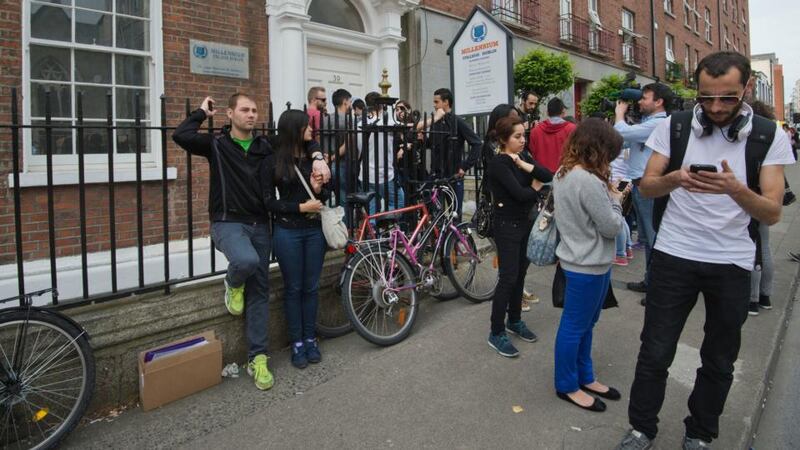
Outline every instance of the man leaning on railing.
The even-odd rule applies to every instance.
[[[218,134],[200,133],[199,129],[206,118],[216,115],[215,101],[207,96],[200,107],[178,126],[172,138],[175,142],[190,153],[205,157],[209,163],[209,214],[211,221],[211,237],[215,245],[225,256],[229,263],[225,280],[225,306],[232,315],[241,315],[246,310],[246,334],[248,342],[248,374],[254,377],[256,387],[262,390],[271,389],[274,379],[267,366],[267,336],[269,287],[268,282],[270,248],[271,240],[268,213],[263,202],[261,183],[257,176],[261,163],[273,152],[271,144],[266,137],[253,135],[259,113],[255,101],[247,94],[237,93],[230,97],[226,113],[230,123]],[[315,160],[313,170],[323,174],[326,183],[331,175],[315,141],[306,148]]]

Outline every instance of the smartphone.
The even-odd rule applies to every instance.
[[[628,186],[629,182],[623,180],[618,183],[617,190],[621,192],[622,191]]]
[[[717,171],[717,167],[713,165],[707,164],[694,164],[690,165],[690,172],[694,173],[698,173],[700,171],[712,172],[716,173]]]
[[[209,101],[208,104],[208,109],[209,111],[213,111],[214,109],[214,103],[213,101]]]

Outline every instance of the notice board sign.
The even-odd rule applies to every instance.
[[[248,48],[244,47],[228,45],[219,43],[202,41],[192,39],[190,42],[190,71],[197,74],[219,76],[245,79],[249,79],[249,53]]]
[[[450,58],[451,84],[454,96],[454,109],[456,115],[488,114],[497,105],[503,103],[513,104],[514,95],[513,70],[513,33],[480,6],[476,6],[471,13],[455,37],[447,52]]]

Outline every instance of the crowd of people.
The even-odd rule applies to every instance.
[[[668,375],[684,325],[702,292],[706,315],[700,367],[690,396],[683,448],[706,449],[719,433],[718,424],[731,384],[745,318],[770,307],[772,262],[769,250],[769,226],[779,222],[782,205],[794,201],[783,174],[784,166],[794,163],[798,137],[790,130],[782,131],[755,102],[746,101],[753,84],[748,58],[734,52],[718,52],[701,59],[694,74],[698,84],[697,104],[689,111],[669,113],[673,92],[660,82],[645,85],[638,106],[642,120],[631,123],[626,102],[618,102],[613,118],[591,117],[574,124],[560,98],[548,100],[544,121],[537,114],[538,95],[524,92],[519,105],[499,104],[490,115],[482,141],[463,119],[453,114],[453,95],[447,88],[434,91],[434,114],[426,121],[414,116],[409,102],[397,102],[390,117],[374,91],[359,100],[341,88],[331,95],[336,123],[353,123],[351,113],[365,111],[374,125],[408,124],[408,130],[382,141],[366,175],[368,185],[390,209],[403,206],[402,175],[392,164],[410,156],[413,141],[423,129],[445,131],[467,155],[440,155],[432,160],[452,163],[431,166],[429,176],[454,177],[460,217],[464,192],[463,176],[479,163],[485,168],[483,186],[492,206],[492,230],[499,266],[499,283],[492,301],[488,345],[500,355],[513,358],[520,354],[509,334],[529,344],[538,340],[521,316],[539,298],[524,289],[529,263],[525,246],[541,205],[551,198],[559,241],[554,252],[566,280],[563,310],[555,340],[553,388],[557,397],[584,410],[603,412],[607,407],[603,400],[620,401],[620,390],[596,379],[592,359],[593,331],[609,294],[612,267],[625,265],[633,256],[632,228],[645,255],[642,281],[628,284],[628,289],[644,293],[645,316],[628,410],[631,428],[619,444],[620,449],[650,449],[655,438]],[[255,102],[244,93],[231,96],[226,113],[230,123],[217,135],[198,132],[205,119],[219,113],[210,97],[177,128],[173,139],[186,150],[207,158],[210,169],[211,238],[228,259],[224,303],[231,315],[245,315],[249,360],[248,370],[259,389],[270,389],[274,380],[267,366],[268,265],[270,250],[276,255],[284,281],[284,304],[293,365],[301,369],[322,359],[315,332],[320,274],[326,246],[318,214],[336,185],[355,178],[338,160],[351,158],[346,149],[362,150],[343,133],[322,148],[315,133],[328,109],[325,89],[314,86],[308,93],[308,111],[288,110],[279,117],[276,136],[255,136],[254,129],[258,114]],[[446,152],[448,137],[432,137],[431,152]],[[373,180],[373,173],[389,174]]]

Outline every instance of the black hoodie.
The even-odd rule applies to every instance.
[[[202,109],[198,109],[179,125],[173,135],[173,140],[184,149],[195,155],[202,156],[208,160],[210,169],[209,212],[211,222],[269,223],[269,214],[263,200],[263,186],[259,174],[259,169],[266,157],[273,153],[273,146],[266,136],[256,136],[247,152],[238,144],[231,139],[229,127],[224,127],[221,133],[216,135],[199,132],[200,127],[206,118],[206,114]],[[308,154],[319,150],[314,142],[307,150]]]

